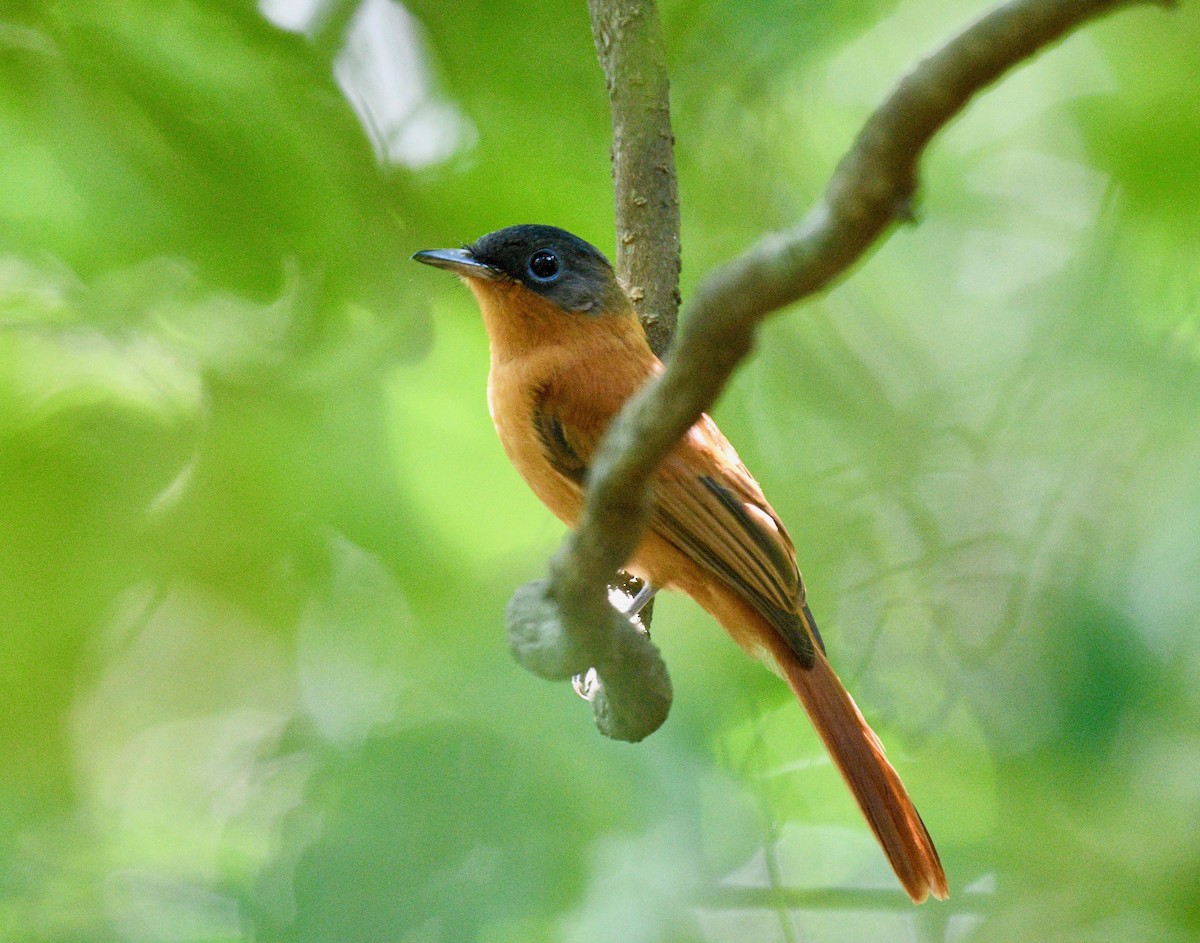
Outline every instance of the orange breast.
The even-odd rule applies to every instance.
[[[556,372],[553,364],[534,356],[502,362],[493,357],[488,384],[488,403],[494,426],[510,461],[538,498],[556,516],[570,527],[574,526],[582,507],[583,498],[581,489],[574,483],[556,472],[549,464],[535,430],[533,415],[540,393]]]
[[[602,314],[568,313],[517,285],[491,282],[480,285],[472,283],[489,335],[491,354],[488,388],[489,407],[494,424],[509,459],[540,500],[568,526],[574,526],[583,504],[580,485],[556,471],[548,461],[533,418],[535,409],[547,409],[580,440],[594,445],[627,399],[661,366],[649,349],[632,309]]]

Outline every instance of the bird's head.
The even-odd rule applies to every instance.
[[[533,331],[542,342],[562,330],[578,329],[580,320],[604,319],[608,316],[632,317],[632,307],[606,257],[592,245],[565,230],[545,225],[517,225],[492,232],[461,248],[424,250],[413,254],[413,260],[445,269],[461,277],[475,294],[494,342],[505,336]]]

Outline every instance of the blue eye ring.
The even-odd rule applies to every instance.
[[[530,257],[527,267],[530,276],[538,282],[548,282],[557,278],[560,273],[559,259],[555,252],[548,248],[544,248],[537,251]]]

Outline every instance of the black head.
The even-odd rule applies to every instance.
[[[469,278],[513,280],[546,298],[565,310],[584,313],[597,313],[613,306],[614,300],[622,297],[611,265],[602,253],[589,243],[560,228],[542,225],[517,225],[490,233],[460,250],[429,250],[414,254],[413,259],[449,269]]]

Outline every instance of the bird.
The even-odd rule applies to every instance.
[[[667,587],[688,594],[716,620],[741,648],[783,677],[802,705],[874,833],[906,893],[916,902],[949,896],[947,880],[934,843],[877,737],[831,666],[808,602],[792,539],[756,481],[712,419],[703,413],[655,472],[652,523],[625,568],[656,591]],[[459,275],[477,300],[489,340],[488,407],[504,451],[534,493],[567,527],[575,527],[582,510],[591,461],[610,422],[633,394],[664,368],[650,348],[631,301],[604,254],[583,239],[555,226],[524,224],[496,230],[461,248],[419,250],[412,259]]]

